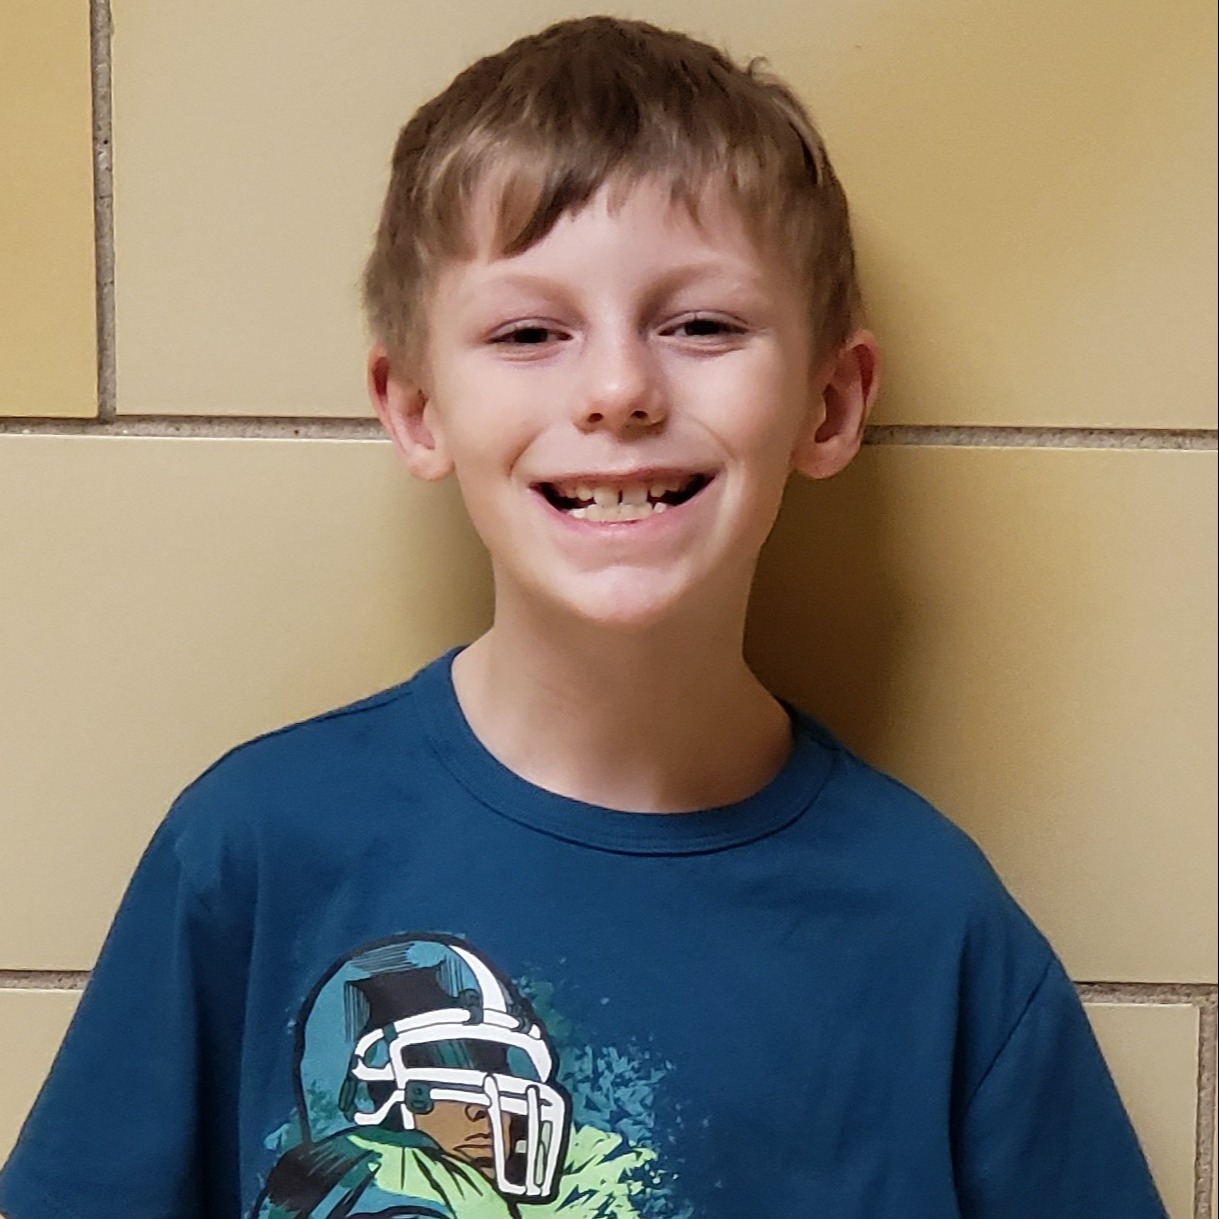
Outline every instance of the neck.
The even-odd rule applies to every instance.
[[[680,812],[729,804],[755,793],[777,773],[790,750],[790,725],[785,712],[746,666],[742,652],[744,606],[734,621],[670,623],[646,630],[612,631],[604,627],[538,622],[500,606],[492,629],[459,655],[452,670],[458,698],[475,734],[489,751],[518,775],[550,791],[604,807],[643,812]]]

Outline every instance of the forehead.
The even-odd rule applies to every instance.
[[[753,223],[723,183],[709,182],[695,198],[660,179],[603,183],[586,202],[562,211],[544,234],[522,249],[506,249],[504,217],[513,207],[492,185],[481,188],[468,215],[466,256],[450,259],[440,270],[437,281],[477,280],[480,284],[552,274],[580,279],[648,273],[650,278],[679,280],[718,276],[757,289],[770,289],[793,280],[790,269],[760,226]]]

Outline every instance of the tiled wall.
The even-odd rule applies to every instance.
[[[974,834],[1063,955],[1082,991],[1175,1219],[1212,1215],[1215,1118],[1215,12],[1210,0],[988,0],[641,1],[616,8],[706,35],[743,55],[762,52],[812,100],[852,195],[874,321],[887,356],[887,390],[863,457],[832,484],[794,487],[763,563],[750,633],[751,658],[775,688],[819,713],[868,756],[926,792]],[[451,489],[407,484],[366,415],[355,286],[396,125],[468,59],[550,19],[600,7],[569,2],[237,0],[54,0],[6,0],[0,25],[0,667],[0,1156],[38,1085],[137,853],[176,790],[234,740],[387,684],[487,620],[488,576]]]

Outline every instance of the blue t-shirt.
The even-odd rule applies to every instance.
[[[1073,988],[1055,957],[968,838],[911,792],[860,762],[813,722],[793,712],[793,748],[786,766],[761,793],[730,807],[669,816],[608,811],[543,791],[507,770],[477,742],[451,686],[450,654],[395,689],[237,748],[183,793],[137,869],[62,1050],[0,1182],[0,1209],[12,1219],[423,1219],[1162,1219],[1164,1212]]]

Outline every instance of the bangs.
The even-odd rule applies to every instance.
[[[514,256],[542,241],[563,216],[580,212],[606,187],[611,211],[620,206],[633,188],[645,184],[659,185],[673,206],[680,206],[697,225],[707,193],[725,191],[759,245],[779,241],[788,249],[800,226],[794,209],[786,205],[796,192],[776,188],[784,177],[791,177],[792,159],[777,156],[769,140],[733,147],[725,139],[690,140],[680,132],[644,131],[633,147],[614,147],[611,140],[587,137],[616,133],[586,132],[583,140],[547,145],[513,133],[481,133],[472,137],[437,172],[420,210],[420,245],[441,260]],[[799,156],[797,175],[816,173],[809,160]],[[790,128],[785,135],[793,145],[800,139]]]

